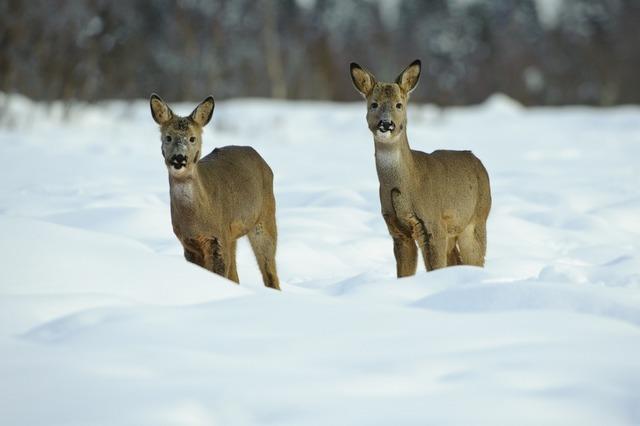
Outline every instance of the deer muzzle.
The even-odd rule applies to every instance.
[[[381,133],[392,132],[395,128],[395,123],[392,121],[385,120],[381,120],[378,124],[377,128]]]
[[[177,170],[179,170],[184,167],[186,167],[187,163],[188,160],[186,156],[181,154],[176,154],[178,155],[173,155],[170,159],[169,164]]]

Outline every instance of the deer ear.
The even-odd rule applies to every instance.
[[[150,103],[151,113],[153,118],[157,123],[161,125],[173,118],[173,113],[169,107],[157,94],[153,93],[150,98]]]
[[[365,97],[369,95],[373,89],[375,85],[376,81],[375,77],[368,71],[364,69],[358,64],[354,62],[350,64],[350,74],[354,85],[357,90]]]
[[[201,102],[194,110],[190,115],[190,117],[194,122],[202,127],[206,125],[211,119],[215,104],[213,96],[209,96]]]
[[[402,71],[395,81],[405,93],[409,93],[415,89],[418,83],[421,71],[421,60],[415,60],[406,68]]]

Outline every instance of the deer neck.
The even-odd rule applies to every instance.
[[[374,140],[376,167],[380,185],[399,188],[404,186],[411,178],[413,166],[413,160],[405,129],[397,138],[393,143]]]
[[[189,175],[177,177],[169,174],[170,196],[172,211],[191,211],[195,210],[197,205],[201,204],[202,199],[201,183],[197,167],[194,166],[192,171]]]

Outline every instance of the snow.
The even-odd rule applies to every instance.
[[[562,13],[563,1],[561,0],[534,0],[536,8],[540,22],[544,28],[548,30],[553,29],[558,25]]]
[[[265,289],[246,240],[238,245],[239,286],[187,263],[170,227],[168,178],[160,154],[159,134],[145,102],[73,106],[64,122],[62,104],[49,108],[22,98],[0,97],[3,113],[0,144],[4,170],[0,184],[0,252],[2,271],[0,286],[0,423],[27,425],[168,425],[485,424],[630,425],[640,423],[640,200],[637,161],[640,154],[640,107],[595,109],[579,107],[527,109],[499,94],[480,106],[441,110],[429,105],[409,105],[409,141],[415,149],[471,149],[485,164],[492,180],[493,206],[488,225],[489,249],[485,268],[457,267],[426,273],[420,264],[418,275],[397,281],[391,242],[380,214],[371,135],[365,126],[365,104],[309,103],[249,99],[218,102],[204,139],[206,149],[230,144],[253,145],[274,169],[279,233],[278,266],[283,292]],[[190,113],[193,104],[175,105],[177,113]]]

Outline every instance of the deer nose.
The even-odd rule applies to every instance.
[[[392,121],[386,120],[381,120],[378,124],[378,129],[383,132],[393,131],[395,129],[395,125]]]
[[[171,165],[175,168],[179,169],[186,166],[187,164],[187,157],[181,154],[176,154],[178,155],[173,155],[170,160]]]

